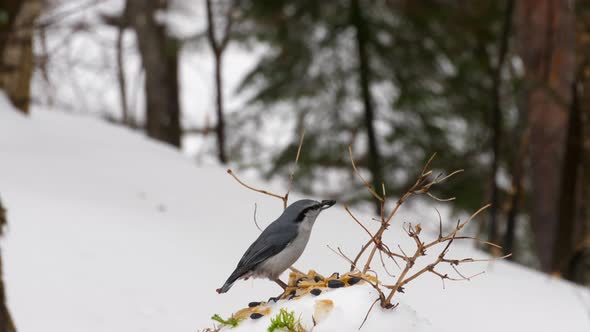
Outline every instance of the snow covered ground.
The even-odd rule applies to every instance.
[[[264,280],[240,281],[226,294],[219,295],[214,291],[223,283],[245,250],[258,234],[252,218],[254,203],[258,204],[257,219],[264,227],[281,212],[282,203],[239,187],[221,166],[199,167],[177,151],[123,128],[113,127],[97,120],[55,112],[37,111],[27,118],[13,112],[2,95],[0,101],[0,195],[8,211],[9,229],[2,243],[8,302],[20,332],[46,331],[74,332],[115,331],[194,331],[214,325],[210,318],[215,312],[225,317],[256,300],[264,300],[280,291],[275,284]],[[408,285],[406,293],[399,297],[400,307],[392,313],[374,309],[364,331],[407,331],[590,331],[590,294],[587,290],[507,262],[466,267],[465,273],[487,270],[485,274],[469,282],[448,283],[443,291],[440,279],[429,274]],[[296,265],[301,270],[315,269],[326,275],[336,271],[346,272],[348,264],[328,249],[326,243],[352,254],[368,238],[338,205],[322,213],[317,222],[306,252]],[[321,295],[334,300],[337,309],[315,331],[356,331],[372,298],[367,287],[355,287]],[[430,209],[410,209],[406,207],[396,220],[436,224],[436,214]],[[483,257],[468,244],[456,244],[452,256]],[[245,322],[242,330],[262,331],[268,322],[261,319],[256,322]],[[287,305],[293,310],[308,310],[310,303],[304,301]],[[401,229],[392,227],[392,240],[403,240]],[[253,185],[269,187],[253,179],[246,179]]]

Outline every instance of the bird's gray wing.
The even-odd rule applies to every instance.
[[[291,225],[271,224],[248,249],[238,264],[230,279],[235,279],[236,280],[244,274],[256,268],[260,263],[282,251],[288,244],[294,240],[298,232],[296,225]]]

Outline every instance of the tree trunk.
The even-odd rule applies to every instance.
[[[235,1],[231,2],[228,9],[224,15],[225,21],[225,28],[222,35],[218,39],[215,27],[215,21],[212,2],[211,0],[206,0],[207,34],[208,39],[214,58],[216,97],[216,114],[217,118],[216,133],[218,148],[218,159],[223,164],[227,163],[227,156],[225,150],[225,127],[224,114],[223,91],[222,63],[223,55],[229,41],[233,20],[233,12],[239,2]]]
[[[3,279],[2,260],[1,247],[0,249],[0,331],[7,332],[15,332],[16,329],[6,304],[6,294]],[[0,200],[0,237],[2,236],[3,230],[7,223],[6,219],[5,210],[2,205],[2,203]]]
[[[566,151],[562,176],[562,183],[560,199],[560,222],[557,229],[555,251],[555,270],[567,276],[568,262],[573,253],[575,245],[575,231],[576,221],[575,214],[577,203],[577,197],[576,193],[581,149],[581,120],[580,120],[577,94],[575,91],[575,81],[572,85],[573,102],[572,100],[569,123],[567,134]]]
[[[575,216],[576,224],[574,228],[574,239],[575,243],[574,252],[569,263],[567,279],[590,286],[590,1],[579,1],[576,3],[577,29],[576,41],[577,47],[577,68],[576,97],[580,131],[579,144],[577,153],[579,158],[577,168],[578,174],[576,182],[577,186]]]
[[[568,266],[566,277],[570,280],[590,287],[590,69],[588,67],[586,77],[579,83],[578,108],[580,113],[582,133],[580,138],[581,150],[580,161],[578,171],[579,173],[577,183],[578,186],[575,215],[576,225],[574,226],[573,235],[574,246],[571,255],[567,260]]]
[[[218,155],[219,161],[223,164],[227,163],[227,159],[225,149],[225,128],[224,113],[223,100],[222,59],[222,53],[218,53],[220,54],[215,54],[215,72],[216,94],[216,110],[217,118],[216,133],[218,144]]]
[[[133,127],[132,121],[130,118],[128,103],[127,91],[123,57],[123,45],[124,39],[125,27],[122,23],[118,28],[116,44],[116,51],[117,73],[118,82],[121,101],[122,121],[125,126]]]
[[[368,149],[367,164],[372,177],[372,186],[377,192],[381,192],[381,185],[384,181],[382,172],[381,159],[379,148],[374,127],[375,115],[374,107],[370,89],[371,73],[369,57],[367,50],[368,28],[361,11],[362,9],[358,0],[351,0],[351,20],[356,32],[356,44],[358,61],[359,81],[359,86],[363,102],[365,122],[368,142]],[[381,203],[377,202],[377,210],[379,211]]]
[[[510,199],[506,222],[506,230],[504,236],[503,249],[505,254],[513,253],[515,240],[516,222],[520,208],[520,203],[522,199],[522,183],[524,163],[529,143],[529,133],[525,130],[520,139],[519,147],[515,149],[512,168],[512,174]],[[509,257],[509,259],[514,259],[515,255]]]
[[[499,192],[496,180],[499,167],[500,151],[502,140],[502,132],[503,116],[501,102],[502,72],[508,48],[511,31],[514,4],[514,0],[507,0],[502,31],[498,45],[498,60],[492,74],[492,89],[492,159],[490,177],[490,200],[491,206],[489,212],[489,238],[491,242],[496,243],[498,239],[498,233],[497,218],[499,207]]]
[[[556,256],[556,235],[560,221],[560,199],[570,107],[572,100],[572,87],[575,67],[574,42],[575,32],[573,3],[566,0],[521,0],[519,4],[519,11],[521,55],[524,63],[527,86],[526,96],[528,112],[528,124],[530,131],[530,155],[532,192],[531,199],[531,218],[537,250],[542,269],[547,272],[554,271],[558,268],[560,258]]]
[[[180,109],[178,92],[178,62],[179,46],[177,41],[167,35],[165,27],[155,19],[156,11],[164,9],[167,1],[156,1],[128,0],[127,7],[130,22],[135,31],[145,73],[146,113],[146,129],[148,136],[180,148],[181,142]]]
[[[32,47],[33,39],[33,26],[36,19],[41,12],[42,4],[40,0],[28,0],[24,1],[8,1],[3,4],[3,11],[8,17],[8,21],[1,25],[0,32],[0,89],[4,90],[16,108],[26,114],[29,112],[30,96],[30,82],[33,71],[33,51]]]

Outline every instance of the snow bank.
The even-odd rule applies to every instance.
[[[282,300],[272,305],[270,314],[255,320],[247,319],[231,330],[236,332],[245,331],[266,331],[270,323],[271,318],[275,317],[281,309],[294,312],[296,318],[300,319],[303,327],[309,331],[313,327],[313,332],[342,331],[356,331],[360,326],[368,310],[378,296],[375,290],[370,286],[365,284],[351,287],[325,291],[318,296],[309,295],[303,298],[295,300]],[[402,304],[392,311],[381,309],[378,304],[371,310],[370,319],[363,325],[362,330],[379,332],[397,330],[395,331],[413,332],[440,331],[435,328],[424,318],[419,316],[417,312],[406,305]],[[324,318],[318,318],[315,309],[318,303],[327,300],[332,302],[333,306],[330,312],[326,313]],[[314,318],[317,323],[314,328]]]
[[[193,162],[169,147],[146,139],[143,135],[94,120],[55,112],[35,112],[28,118],[15,113],[4,99],[0,97],[0,195],[8,210],[9,230],[2,242],[9,304],[19,331],[86,331],[192,331],[212,326],[211,316],[216,313],[226,317],[253,301],[265,300],[281,291],[275,284],[264,280],[239,281],[228,294],[218,295],[215,291],[231,272],[246,248],[259,235],[252,218],[254,203],[258,203],[257,220],[264,227],[282,211],[282,205],[278,200],[264,197],[238,186],[222,167],[196,167]],[[507,262],[468,267],[465,273],[487,270],[485,275],[465,283],[448,283],[443,291],[440,280],[430,274],[412,282],[398,298],[401,306],[388,313],[376,307],[366,324],[365,331],[394,330],[406,331],[437,330],[458,332],[487,331],[590,331],[590,296],[587,290]],[[368,239],[340,207],[334,206],[319,217],[306,252],[296,265],[302,271],[314,269],[323,274],[348,271],[348,264],[328,249],[326,243],[352,254]],[[317,331],[356,331],[375,294],[364,286],[322,294],[335,300],[335,310]],[[420,210],[403,208],[396,222],[436,223],[436,214],[429,209]],[[311,297],[283,305],[305,314],[317,299]],[[484,255],[467,245],[456,244],[451,255],[479,257]],[[401,229],[392,227],[390,240],[403,241]],[[262,330],[255,322],[245,322],[240,330]],[[251,179],[246,179],[250,184],[269,187]]]

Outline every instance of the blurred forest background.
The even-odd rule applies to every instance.
[[[0,87],[24,114],[44,109],[91,115],[145,134],[184,151],[198,161],[237,165],[269,178],[286,178],[294,159],[300,135],[305,128],[305,143],[298,166],[296,190],[353,203],[369,202],[371,197],[354,185],[346,148],[352,144],[357,162],[378,189],[384,183],[390,196],[405,192],[427,159],[436,151],[439,170],[465,169],[464,173],[435,193],[441,198],[455,196],[455,213],[471,212],[488,202],[492,203],[479,235],[499,244],[520,263],[590,286],[590,0],[543,0],[365,0],[302,1],[208,0],[93,0],[87,1],[33,0],[2,1],[0,7]],[[203,76],[203,68],[208,68],[206,80],[194,79]]]

